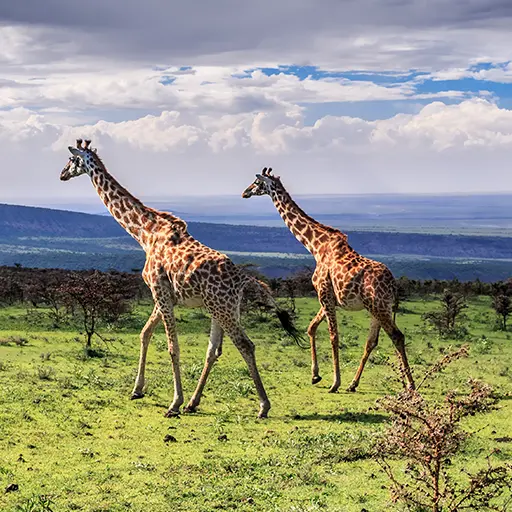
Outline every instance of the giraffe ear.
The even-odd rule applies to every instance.
[[[269,184],[272,183],[272,180],[267,176],[260,174],[256,174],[257,179],[259,179],[259,180]]]
[[[74,147],[70,146],[68,146],[68,150],[71,151],[69,152],[75,156],[81,156],[81,154],[82,152],[78,149]]]

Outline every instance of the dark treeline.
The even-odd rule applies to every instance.
[[[19,266],[0,266],[0,306],[12,305],[18,303],[26,303],[35,307],[44,306],[53,307],[62,302],[68,286],[78,279],[95,284],[99,289],[107,283],[116,285],[128,300],[150,297],[150,293],[139,274],[113,271],[103,272],[95,270],[75,271],[60,269],[49,269],[27,268]]]
[[[104,272],[96,270],[78,270],[25,268],[21,266],[0,266],[0,304],[7,305],[18,303],[30,303],[35,307],[42,305],[51,305],[55,298],[52,294],[79,276],[90,279],[102,277],[105,282],[113,282],[122,289],[130,290],[129,299],[151,298],[150,293],[139,272],[122,272],[114,271]],[[477,279],[473,281],[445,280],[419,280],[401,277],[396,280],[399,299],[414,298],[422,298],[443,293],[447,290],[461,295],[465,298],[482,295],[492,297],[512,294],[512,277],[508,280],[491,283],[484,282]],[[315,297],[316,293],[312,285],[313,268],[305,268],[286,278],[268,278],[256,271],[252,265],[242,265],[246,270],[267,283],[277,297]],[[97,285],[103,284],[98,281]]]
[[[106,326],[123,325],[122,321],[130,313],[135,302],[150,299],[151,295],[139,272],[102,272],[97,270],[75,271],[60,269],[43,269],[25,268],[18,265],[13,267],[0,266],[0,307],[23,303],[33,314],[39,310],[55,329],[67,323],[77,326],[84,336],[86,348],[90,348],[93,336],[102,337],[99,331]],[[439,299],[438,308],[424,315],[424,320],[433,326],[441,336],[460,334],[459,318],[466,307],[466,301],[473,296],[490,296],[490,305],[496,314],[498,328],[507,331],[507,322],[512,313],[512,279],[493,283],[486,283],[479,280],[461,282],[457,280],[418,280],[402,277],[397,280],[397,298],[394,312],[400,312],[402,303],[409,299]],[[317,297],[312,285],[313,268],[304,269],[287,278],[264,278],[252,265],[241,265],[244,270],[267,282],[275,296],[287,299],[291,312],[295,312],[295,299],[301,297]],[[258,294],[248,286],[243,307],[244,312],[256,312],[259,304]]]
[[[461,281],[457,279],[447,280],[436,280],[432,279],[426,280],[412,279],[401,277],[396,280],[399,299],[414,298],[425,298],[430,296],[443,294],[447,290],[467,298],[481,295],[493,297],[498,294],[512,294],[512,277],[507,280],[493,283],[483,282],[478,279],[471,281]],[[287,278],[275,278],[267,280],[275,295],[286,297],[291,295],[296,297],[311,296],[317,296],[312,284],[312,276],[314,269],[308,268],[300,271]]]
[[[128,282],[132,284],[134,291],[134,298],[150,297],[149,291],[145,285],[139,272],[125,272],[113,271],[50,269],[29,268],[18,266],[0,266],[0,303],[7,304],[13,304],[17,302],[24,302],[45,303],[48,299],[47,294],[49,290],[62,285],[73,276],[85,276],[98,275],[117,280],[121,283]],[[498,290],[507,293],[512,287],[512,277],[508,280],[491,283],[481,281],[477,279],[472,281],[446,280],[420,280],[401,277],[396,280],[399,296],[407,297],[424,297],[443,293],[447,289],[455,293],[459,293],[465,297],[483,295],[494,296]],[[286,278],[268,278],[254,270],[254,265],[240,265],[248,271],[268,284],[276,296],[288,297],[292,295],[296,297],[316,296],[312,283],[313,268],[305,268]]]

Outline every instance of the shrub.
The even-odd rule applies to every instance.
[[[492,409],[497,400],[492,388],[486,384],[476,380],[469,380],[470,392],[459,397],[455,391],[448,392],[443,403],[428,401],[417,391],[405,391],[394,396],[388,396],[380,401],[380,407],[392,415],[392,424],[384,433],[377,451],[377,460],[391,482],[391,497],[393,502],[402,504],[411,511],[454,512],[462,510],[505,510],[496,503],[504,492],[512,490],[512,474],[510,465],[493,466],[488,458],[486,467],[473,475],[465,471],[465,482],[454,482],[449,471],[452,457],[459,453],[464,442],[471,434],[461,429],[460,421],[467,416],[486,412]],[[449,363],[468,354],[467,346],[448,354],[427,371],[418,388],[428,379],[438,373]],[[389,461],[396,457],[404,458],[408,462],[402,477]]]

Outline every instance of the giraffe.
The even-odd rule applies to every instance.
[[[210,337],[203,369],[194,393],[184,410],[188,412],[195,412],[199,404],[204,387],[212,366],[221,354],[224,332],[229,336],[247,364],[260,400],[259,418],[266,418],[271,406],[256,364],[254,345],[241,326],[239,310],[244,288],[255,285],[259,291],[264,305],[275,313],[286,331],[295,337],[296,331],[287,312],[279,308],[265,285],[235,266],[227,256],[200,243],[187,232],[187,223],[174,215],[148,207],[128,192],[108,171],[96,152],[90,147],[91,141],[78,139],[75,147],[67,147],[72,155],[60,175],[62,182],[87,173],[101,199],[114,218],[141,246],[147,255],[142,276],[151,291],[155,306],[141,333],[141,341],[138,372],[131,398],[138,399],[144,397],[145,368],[148,345],[155,329],[161,320],[164,324],[172,366],[174,385],[174,398],[165,416],[177,416],[184,401],[180,370],[180,354],[174,312],[174,307],[179,304],[191,307],[204,307],[212,317]]]
[[[321,224],[305,213],[291,197],[283,185],[279,176],[272,175],[272,169],[264,168],[261,174],[256,174],[256,179],[242,194],[243,199],[268,194],[288,228],[315,258],[316,266],[312,279],[320,304],[320,309],[308,327],[312,361],[312,383],[315,384],[321,381],[318,364],[316,346],[316,334],[319,324],[326,318],[328,323],[332,352],[334,378],[329,392],[337,392],[340,385],[339,350],[339,341],[336,317],[336,306],[351,311],[366,309],[371,315],[370,329],[363,355],[356,373],[347,391],[355,392],[357,388],[365,365],[372,351],[377,345],[381,328],[389,335],[397,351],[409,389],[414,389],[414,382],[407,360],[404,335],[395,324],[392,311],[396,293],[396,283],[390,270],[382,263],[363,257],[349,246],[346,235],[334,228]]]

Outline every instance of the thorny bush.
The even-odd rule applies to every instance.
[[[498,399],[491,386],[476,380],[469,380],[469,393],[461,395],[454,391],[448,392],[442,403],[428,400],[417,391],[405,391],[394,396],[387,396],[379,401],[380,407],[392,415],[392,424],[383,435],[377,449],[377,460],[391,482],[391,498],[393,502],[402,504],[406,510],[417,512],[455,512],[463,510],[491,510],[504,511],[511,502],[512,474],[510,465],[493,466],[488,456],[486,468],[472,474],[466,472],[464,481],[454,480],[449,470],[452,458],[460,451],[464,442],[471,434],[461,428],[461,420],[467,416],[492,410]],[[446,355],[426,373],[418,388],[454,360],[468,355],[468,348],[464,346],[457,351]],[[397,457],[407,461],[404,473],[390,462]]]

